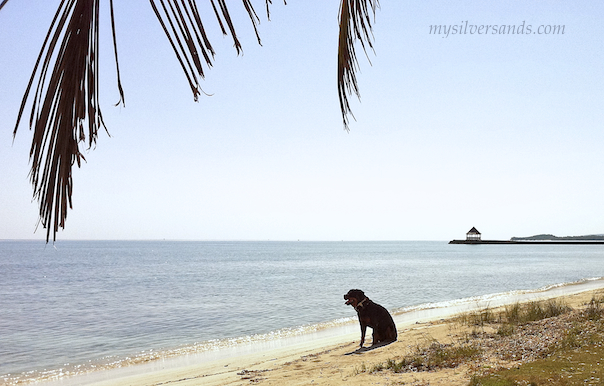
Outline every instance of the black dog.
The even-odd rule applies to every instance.
[[[373,339],[372,346],[378,344],[382,345],[391,343],[397,340],[397,332],[395,324],[389,312],[382,306],[372,301],[366,297],[363,291],[356,289],[351,289],[344,297],[346,305],[352,305],[357,312],[361,328],[361,337],[360,346],[362,349],[365,339],[366,331],[367,327],[371,327],[373,331]]]

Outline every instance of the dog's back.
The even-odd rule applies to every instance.
[[[397,341],[397,332],[394,320],[386,308],[374,302],[367,298],[367,302],[357,309],[358,316],[367,326],[372,328],[374,332],[373,338],[375,343]]]

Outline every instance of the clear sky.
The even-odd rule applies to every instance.
[[[118,100],[106,1],[102,4],[101,101],[111,138],[102,131],[95,149],[86,152],[87,162],[74,173],[74,207],[57,239],[442,240],[461,238],[474,225],[487,240],[549,232],[559,236],[604,233],[603,211],[604,175],[604,23],[604,1],[420,1],[382,0],[374,23],[375,53],[359,53],[361,101],[351,99],[356,121],[351,119],[350,132],[343,131],[337,95],[336,64],[339,0],[307,0],[273,1],[271,20],[267,22],[263,0],[254,2],[262,20],[259,29],[263,46],[259,46],[240,1],[228,1],[245,54],[237,56],[230,37],[222,37],[207,2],[197,1],[217,52],[215,65],[202,84],[206,95],[195,103],[183,73],[147,1],[115,1],[119,55],[126,107],[113,107]],[[45,239],[45,230],[36,228],[38,208],[28,179],[31,133],[24,122],[13,143],[12,132],[20,103],[39,49],[59,0],[10,0],[0,13],[0,239]],[[493,25],[524,25],[524,34],[493,34]],[[430,34],[431,25],[454,26],[458,34]],[[538,34],[550,26],[564,26],[564,33]]]

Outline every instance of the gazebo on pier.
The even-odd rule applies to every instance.
[[[481,241],[481,233],[474,227],[472,227],[472,229],[466,233],[466,241]]]

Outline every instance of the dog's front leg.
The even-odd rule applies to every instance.
[[[362,348],[364,344],[366,334],[367,324],[366,324],[361,321],[360,323],[361,327],[361,336],[360,347]]]

